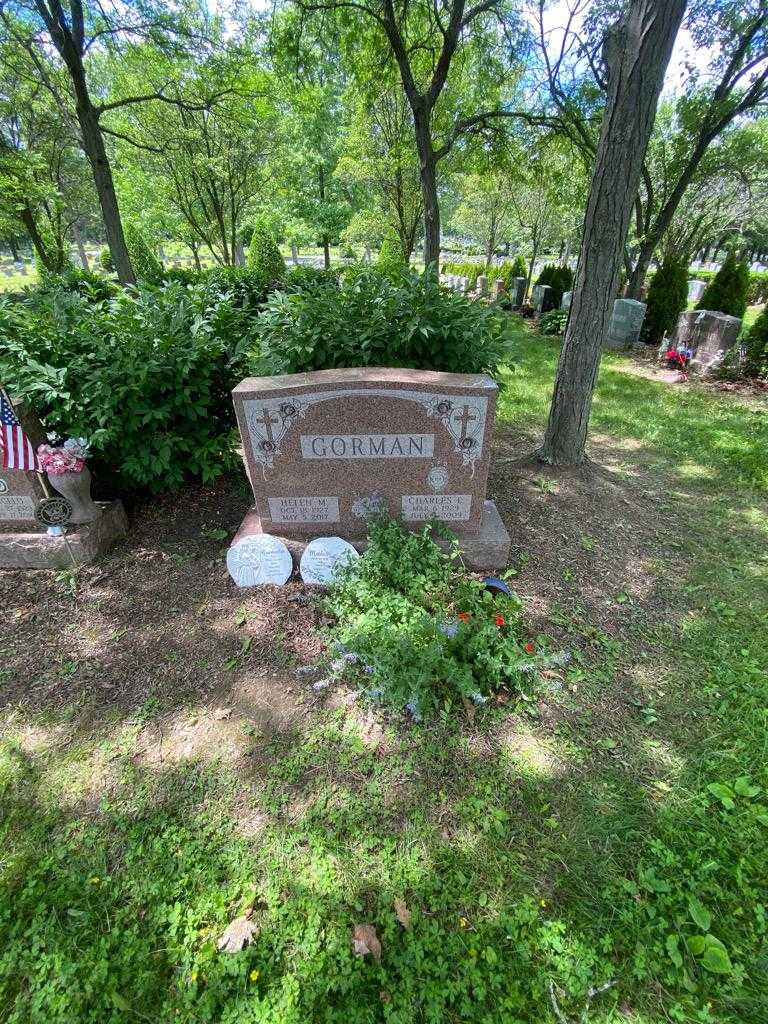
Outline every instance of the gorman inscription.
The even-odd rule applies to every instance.
[[[434,434],[362,434],[358,435],[301,435],[300,440],[303,459],[382,459],[405,458],[432,458],[434,450]]]

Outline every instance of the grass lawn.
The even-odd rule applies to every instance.
[[[566,1020],[579,1021],[591,988],[615,982],[592,1000],[589,1022],[768,1022],[768,959],[766,955],[768,679],[768,420],[764,398],[669,382],[646,367],[619,357],[606,357],[593,409],[591,455],[602,468],[594,479],[527,468],[516,460],[541,436],[557,355],[556,345],[531,335],[524,342],[501,399],[490,488],[512,535],[511,567],[536,649],[569,652],[571,661],[467,719],[415,726],[358,707],[341,688],[318,696],[294,671],[319,652],[318,611],[299,583],[274,591],[236,591],[223,571],[223,551],[248,502],[243,479],[134,507],[131,540],[104,563],[72,573],[0,574],[5,626],[0,643],[0,874],[0,1022],[109,1022],[461,1022],[524,1024],[554,1022],[550,985]],[[215,943],[229,922],[247,910],[258,929],[252,944],[233,956],[218,952]],[[351,954],[352,927],[373,924],[383,947],[381,963]]]

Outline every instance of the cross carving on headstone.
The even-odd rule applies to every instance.
[[[255,423],[264,425],[264,430],[267,441],[272,445],[274,444],[274,439],[272,431],[272,424],[275,424],[279,422],[279,417],[272,417],[267,407],[263,407],[262,411],[263,415],[263,418],[256,418]]]
[[[473,422],[477,419],[477,415],[471,414],[469,405],[464,404],[462,413],[454,417],[454,420],[461,423],[461,433],[460,442],[464,440],[467,436],[467,428],[469,423]]]

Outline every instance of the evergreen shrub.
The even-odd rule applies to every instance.
[[[768,378],[768,305],[760,314],[747,335],[745,343],[746,355],[744,369],[748,375]]]
[[[248,268],[258,274],[268,283],[279,281],[284,277],[286,270],[286,264],[272,235],[264,226],[257,226],[253,232],[248,250],[247,261]]]
[[[126,223],[124,227],[124,237],[130,260],[137,281],[157,282],[163,277],[163,266],[152,250],[146,238],[141,230],[136,224]]]
[[[696,308],[700,310],[712,310],[742,319],[746,311],[750,280],[749,271],[745,263],[737,261],[734,253],[729,253],[718,272],[705,290]]]
[[[400,240],[395,232],[388,232],[384,238],[374,268],[381,273],[389,275],[399,275],[408,267]]]
[[[641,335],[641,339],[648,344],[659,345],[665,335],[670,333],[675,329],[680,315],[687,306],[688,298],[688,270],[685,264],[672,258],[667,258],[651,279],[646,300],[647,308]]]

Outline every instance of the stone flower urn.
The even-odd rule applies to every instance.
[[[86,465],[80,472],[47,473],[48,479],[52,486],[72,504],[73,512],[70,522],[74,524],[85,524],[93,521],[102,513],[91,497],[91,474]]]

